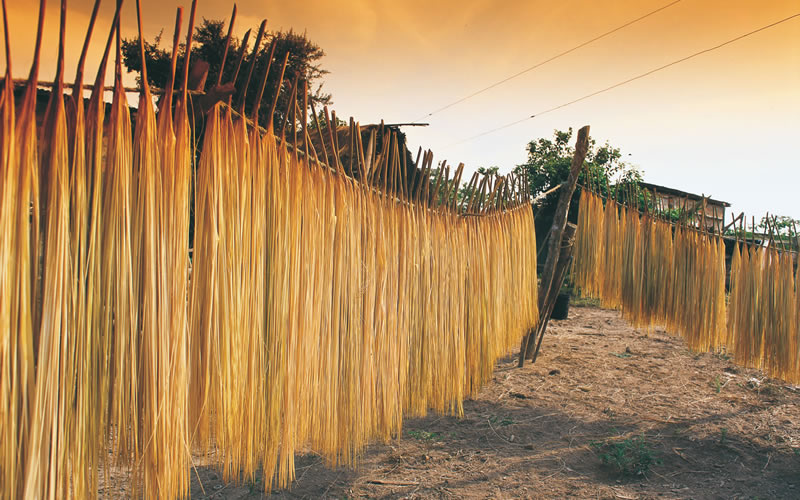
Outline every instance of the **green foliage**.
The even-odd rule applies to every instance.
[[[594,441],[589,444],[604,464],[610,467],[620,475],[636,477],[645,475],[652,466],[662,464],[660,460],[643,435],[623,440],[607,440],[600,442]]]
[[[477,172],[482,175],[498,175],[499,171],[499,167],[495,166],[491,166],[493,167],[479,167],[477,168]]]
[[[611,195],[622,201],[631,201],[633,196],[644,199],[645,194],[638,184],[642,181],[641,172],[622,160],[623,156],[621,150],[607,143],[599,145],[594,139],[590,139],[589,147],[583,168],[578,176],[578,184],[591,187],[606,196]],[[517,175],[524,176],[527,180],[531,196],[536,197],[554,188],[568,179],[569,171],[574,153],[574,148],[571,144],[574,131],[570,128],[566,131],[555,130],[553,139],[541,138],[529,142],[527,147],[528,157],[525,163],[516,167],[514,171]],[[542,242],[551,225],[560,192],[556,191],[539,201],[536,217],[537,224],[537,240]],[[577,219],[580,187],[575,190],[570,206],[568,220],[574,223]],[[545,258],[547,253],[542,251],[541,258]]]
[[[469,199],[473,191],[478,189],[480,186],[470,187],[467,182],[462,184],[458,191],[457,197],[459,202],[462,202],[464,200]],[[482,176],[494,176],[499,175],[499,167],[495,166],[489,167],[478,167],[476,172]],[[432,172],[432,175],[435,180],[435,174]]]
[[[788,216],[781,216],[767,215],[762,218],[760,222],[756,227],[763,235],[770,235],[777,245],[792,248],[798,245],[798,239],[800,236],[797,228],[800,227],[800,220],[794,219]]]
[[[453,184],[454,180],[453,178],[454,172],[451,166],[450,179],[445,182],[444,173],[439,183],[439,190],[434,201],[440,200],[444,202],[443,197],[447,196],[452,203]],[[460,203],[471,196],[473,189],[468,185],[468,181],[462,178],[460,186],[456,193],[456,201]],[[487,167],[478,167],[476,171],[481,175],[490,176],[496,176],[499,172],[499,166]],[[430,190],[434,191],[440,167],[431,168],[430,177]]]
[[[616,195],[620,201],[633,201],[634,195],[638,200],[639,206],[645,206],[647,202],[647,192],[638,186],[642,179],[641,172],[623,161],[621,150],[606,143],[600,146],[591,138],[584,168],[579,175],[578,184],[591,186],[606,195]],[[528,154],[527,162],[516,167],[513,171],[514,175],[527,177],[531,197],[536,197],[566,181],[574,152],[574,147],[570,145],[574,133],[571,128],[566,131],[555,130],[553,139],[541,138],[529,142],[527,146]],[[478,186],[470,187],[467,180],[462,179],[462,185],[458,191],[457,198],[459,202],[469,198]],[[540,212],[547,213],[553,210],[558,197],[558,191],[545,198],[541,205]],[[477,168],[477,173],[486,176],[498,176],[499,168],[495,166]],[[580,188],[576,190],[570,214],[570,220],[575,220],[577,216],[577,202],[580,192]],[[452,193],[452,181],[440,184],[440,197],[446,192]],[[431,171],[431,184],[435,183],[438,169],[434,167]],[[550,226],[544,221],[543,226]]]
[[[274,121],[276,128],[281,124],[290,99],[291,86],[296,76],[302,81],[308,81],[310,97],[318,106],[332,104],[331,95],[322,91],[322,78],[329,72],[321,68],[320,61],[325,55],[324,50],[301,33],[290,31],[267,32],[255,56],[255,64],[245,103],[247,113],[254,108],[257,95],[257,87],[267,68],[270,45],[274,40],[275,51],[259,113],[263,126],[272,101],[280,85],[280,90]],[[221,68],[227,33],[227,21],[205,19],[193,34],[192,64],[200,60],[207,62],[209,66],[205,89],[209,89],[217,81]],[[153,87],[164,88],[169,82],[172,49],[161,46],[163,31],[151,41],[145,40],[145,58],[147,62],[148,82]],[[123,63],[128,71],[141,73],[142,66],[139,47],[138,38],[122,40]],[[252,50],[257,30],[253,29],[248,42],[248,47],[237,80],[233,102],[236,106],[242,96],[249,68],[253,60]],[[241,40],[233,35],[221,80],[223,84],[232,81],[241,48]],[[182,87],[182,72],[185,56],[185,45],[181,44],[178,49],[175,89]],[[278,82],[279,69],[288,51],[289,57],[283,81]],[[141,85],[141,75],[136,78]]]
[[[772,239],[778,247],[797,250],[800,246],[800,220],[787,216],[768,215],[761,218],[760,222],[753,228],[751,224],[746,221],[743,228],[740,221],[730,227],[725,232],[726,235],[749,241],[763,241]]]
[[[260,485],[261,481],[261,477],[255,477],[246,481],[249,493],[252,495],[258,494],[259,492],[263,491],[263,487]]]
[[[677,222],[684,218],[685,213],[682,208],[674,208],[670,209],[659,210],[659,215],[664,218],[671,222]],[[690,221],[693,217],[693,215],[686,214]]]
[[[574,148],[571,144],[573,132],[571,127],[566,131],[555,130],[553,139],[540,138],[532,141],[527,145],[528,157],[527,162],[514,169],[517,174],[527,175],[531,195],[535,197],[553,188],[567,180],[572,159],[574,155]],[[582,185],[590,185],[607,195],[610,189],[609,181],[617,177],[625,184],[642,180],[640,173],[622,160],[621,149],[612,146],[607,142],[599,147],[594,139],[590,140],[584,167],[579,176],[578,183]]]
[[[309,115],[309,130],[311,131],[316,130],[317,123],[322,130],[325,135],[328,125],[328,121],[325,116],[324,110],[317,110],[316,121]],[[337,116],[335,122],[335,127],[345,126],[349,123]]]
[[[600,300],[596,298],[587,296],[573,295],[570,300],[571,306],[576,307],[596,307],[598,308],[602,306],[602,304]]]
[[[421,441],[428,441],[426,442],[435,441],[441,441],[443,437],[443,434],[439,432],[430,432],[422,430],[411,430],[407,432],[408,436]]]
[[[145,57],[147,61],[148,77],[148,82],[152,87],[162,88],[166,87],[169,78],[171,67],[171,51],[165,49],[160,46],[163,30],[151,42],[144,40]],[[135,71],[139,73],[136,78],[137,84],[141,86],[141,55],[138,38],[133,39],[123,39],[121,48],[123,59],[123,63],[128,71]],[[181,43],[179,53],[179,64],[178,68],[182,67],[182,62],[184,58],[184,44]],[[175,80],[179,80],[182,80],[180,71]],[[181,84],[176,81],[176,88]]]
[[[640,184],[643,180],[641,172],[633,168],[629,168],[622,171],[619,178],[615,184],[608,186],[604,194],[608,193],[620,202],[640,208],[642,210],[652,210],[655,201],[653,195],[646,189],[642,188]]]
[[[714,388],[716,393],[720,393],[722,388],[724,387],[724,385],[720,376],[719,375],[715,375],[715,376],[710,382],[711,387]]]
[[[511,425],[515,423],[512,417],[500,417],[496,415],[491,415],[488,419],[489,423],[494,425],[498,425],[504,427]]]
[[[800,224],[800,220],[794,219],[788,216],[763,216],[757,228],[765,232],[769,231],[770,228],[780,234],[784,234],[793,236],[797,235],[796,229]]]

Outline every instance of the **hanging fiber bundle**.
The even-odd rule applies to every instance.
[[[72,426],[75,416],[72,400],[67,398],[75,388],[69,386],[74,379],[74,342],[71,319],[73,294],[70,253],[69,197],[69,148],[65,107],[63,97],[63,59],[66,4],[62,2],[60,35],[61,39],[56,76],[56,84],[47,107],[42,131],[44,139],[39,169],[41,229],[41,252],[37,258],[43,263],[40,284],[36,289],[40,295],[35,295],[35,317],[39,317],[36,352],[35,388],[32,394],[32,408],[24,496],[31,497],[66,496],[68,489],[68,444],[72,438]]]
[[[656,326],[666,326],[667,330],[683,336],[694,351],[717,350],[724,346],[729,335],[726,330],[725,247],[721,237],[681,226],[674,227],[669,223],[650,214],[640,215],[634,207],[623,207],[618,218],[616,204],[609,200],[601,211],[592,198],[600,198],[595,194],[582,194],[582,204],[579,221],[576,261],[573,276],[575,281],[587,295],[598,296],[606,307],[620,307],[624,316],[634,327],[649,330]],[[604,228],[598,232],[579,225]],[[600,276],[594,277],[595,270],[599,270]]]
[[[582,189],[579,202],[579,211],[577,229],[575,238],[574,261],[572,268],[572,281],[580,286],[584,294],[592,296],[601,296],[605,273],[604,258],[606,257],[605,240],[602,236],[606,232],[604,210],[602,198],[586,189]]]
[[[0,99],[0,280],[5,292],[0,298],[0,497],[95,498],[101,468],[119,467],[131,472],[131,494],[152,498],[181,498],[187,495],[192,451],[205,452],[227,480],[254,479],[260,468],[266,488],[287,486],[295,479],[294,454],[312,449],[330,465],[353,465],[366,445],[400,436],[404,417],[429,412],[462,415],[463,402],[491,378],[494,365],[538,320],[534,215],[516,176],[473,179],[470,200],[458,199],[463,164],[452,171],[444,162],[431,182],[432,152],[425,153],[421,170],[409,168],[403,137],[384,125],[367,133],[353,121],[343,128],[326,108],[323,127],[311,105],[313,128],[307,119],[307,82],[283,81],[290,55],[283,57],[265,131],[258,126],[259,110],[244,107],[265,27],[262,22],[236,113],[230,104],[215,103],[204,118],[203,137],[193,127],[187,87],[195,8],[191,10],[181,91],[174,92],[182,11],[178,9],[168,85],[156,104],[143,66],[138,108],[132,114],[123,85],[118,3],[88,107],[83,104],[83,70],[90,37],[86,37],[71,97],[65,107],[63,76],[66,2],[62,1],[58,71],[44,119],[37,130],[36,104],[40,26],[34,63],[18,110],[9,60]],[[109,116],[103,99],[104,77],[113,41],[116,45],[115,77]],[[274,56],[274,43],[269,50],[255,101],[260,104]],[[281,91],[291,87],[279,132],[273,127]],[[587,202],[595,219],[603,214],[602,200],[591,195]],[[140,59],[145,60],[140,7],[137,2]],[[599,291],[601,272],[590,270],[593,287]],[[600,262],[603,246],[593,246],[592,258]],[[90,33],[100,5],[97,0],[90,24]],[[586,240],[598,239],[602,224]]]
[[[44,11],[41,5],[36,54],[19,111],[18,119],[15,119],[15,102],[11,67],[6,4],[2,2],[6,45],[6,72],[0,104],[1,119],[0,152],[0,197],[0,260],[3,290],[8,292],[0,295],[0,388],[0,445],[2,452],[0,459],[0,491],[5,498],[17,498],[23,495],[25,482],[34,382],[34,345],[32,299],[33,284],[32,267],[35,257],[32,249],[33,233],[30,205],[33,198],[37,157],[35,106],[39,50]]]

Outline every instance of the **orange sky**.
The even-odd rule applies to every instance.
[[[437,158],[465,162],[468,167],[499,165],[503,173],[525,160],[525,144],[533,138],[552,135],[552,130],[591,124],[593,137],[622,148],[628,160],[642,168],[648,181],[729,200],[736,210],[759,216],[767,211],[800,217],[797,189],[800,179],[800,158],[793,146],[800,144],[800,18],[593,98],[472,141],[453,145],[466,138],[558,105],[796,13],[800,13],[800,0],[685,0],[638,23],[428,119],[432,126],[407,130],[411,144],[432,148]],[[246,0],[238,2],[237,33],[241,34],[266,16],[269,28],[303,30],[328,53],[322,65],[331,72],[325,83],[340,116],[353,116],[363,124],[384,119],[388,122],[412,121],[452,101],[666,4],[669,0],[613,1],[392,1],[384,0],[338,1],[282,1]],[[25,77],[32,57],[38,3],[34,0],[8,0],[14,77]],[[184,5],[188,19],[189,0],[143,0],[145,35],[148,39],[164,28],[165,39],[170,38],[176,6]],[[67,74],[71,81],[93,0],[69,0]],[[50,0],[47,12],[42,78],[52,78],[57,50],[58,2]],[[89,60],[89,68],[97,63],[113,9],[113,0],[105,0]],[[220,18],[229,16],[232,2],[199,0],[199,17]],[[134,0],[127,0],[123,15],[123,36],[136,35]]]

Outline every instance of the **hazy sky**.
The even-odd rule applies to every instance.
[[[498,165],[503,173],[525,160],[527,142],[538,137],[551,137],[553,130],[590,124],[593,138],[622,148],[627,160],[643,169],[647,181],[731,201],[734,211],[760,216],[765,212],[800,216],[800,18],[587,100],[480,138],[457,144],[468,137],[551,108],[799,12],[800,0],[683,0],[657,14],[487,92],[426,119],[431,127],[406,129],[412,147],[432,148],[436,159],[465,163],[470,172],[477,166]],[[609,1],[402,1],[392,0],[318,1],[240,0],[236,31],[240,36],[266,16],[269,28],[303,30],[327,52],[322,65],[330,71],[324,87],[333,94],[338,116],[354,116],[360,123],[413,121],[438,108],[666,4],[671,0]],[[38,1],[8,0],[14,77],[25,77],[32,58]],[[165,39],[170,39],[176,6],[184,5],[184,28],[191,3],[187,0],[143,0],[145,38],[164,30]],[[71,82],[93,0],[69,0],[67,76]],[[41,78],[52,79],[57,55],[58,1],[49,0]],[[113,12],[113,0],[105,0],[88,62],[93,74]],[[228,18],[232,2],[199,0],[198,17]],[[136,35],[134,0],[125,0],[122,36]]]

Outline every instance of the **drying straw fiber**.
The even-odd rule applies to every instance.
[[[585,294],[599,297],[606,307],[620,307],[623,314],[635,327],[647,330],[659,325],[685,338],[693,351],[718,351],[724,349],[733,353],[737,363],[764,370],[771,376],[792,382],[800,379],[800,357],[798,350],[800,307],[797,288],[797,273],[791,252],[772,244],[765,248],[752,244],[735,244],[731,258],[730,293],[726,294],[725,242],[721,236],[683,225],[674,225],[650,214],[640,215],[635,208],[626,206],[619,209],[613,200],[607,200],[603,211],[595,205],[603,200],[599,195],[585,191],[581,194],[578,233],[573,279]],[[600,233],[594,230],[599,226],[605,228]]]
[[[605,240],[602,236],[605,230],[605,219],[602,199],[586,189],[581,189],[577,230],[575,238],[574,261],[572,268],[572,280],[577,283],[581,283],[586,294],[593,296],[598,296],[602,295],[603,279],[606,270],[604,265],[605,251]]]
[[[494,365],[538,321],[535,229],[532,211],[515,178],[484,178],[479,195],[460,201],[457,196],[463,165],[453,172],[444,163],[433,185],[429,177],[433,155],[426,152],[422,169],[409,170],[402,138],[384,126],[367,134],[352,120],[349,127],[330,127],[337,119],[325,109],[324,126],[305,124],[305,85],[294,79],[279,134],[272,125],[279,95],[273,95],[266,130],[256,127],[260,112],[216,103],[195,130],[187,85],[190,57],[186,57],[181,81],[176,76],[177,51],[172,56],[168,86],[157,101],[143,67],[138,107],[133,115],[123,84],[118,4],[88,105],[83,102],[83,70],[90,38],[87,34],[73,89],[65,105],[63,77],[66,2],[62,2],[58,72],[43,121],[37,126],[38,49],[22,100],[15,102],[10,60],[0,97],[0,280],[0,301],[0,497],[95,498],[100,474],[118,466],[132,473],[131,495],[149,498],[182,498],[188,493],[191,453],[207,453],[227,480],[263,478],[265,487],[287,486],[294,480],[294,454],[314,450],[330,465],[353,465],[366,445],[400,436],[404,417],[430,411],[461,415],[464,401],[491,378]],[[116,41],[114,86],[108,112],[102,95],[108,57]],[[257,90],[260,103],[274,55],[272,49]],[[286,92],[288,55],[276,67]],[[193,3],[185,47],[190,55],[195,11]],[[178,10],[173,46],[177,47],[183,13]],[[592,217],[602,216],[602,201],[597,199]],[[245,88],[258,65],[252,59]],[[598,290],[602,274],[592,272]]]
[[[35,124],[36,66],[31,73],[16,120],[14,92],[8,46],[8,27],[5,2],[3,4],[7,67],[0,104],[2,115],[0,142],[1,179],[0,190],[0,260],[3,292],[0,296],[0,360],[0,444],[2,448],[0,483],[3,498],[17,498],[23,495],[25,463],[30,433],[31,403],[34,379],[33,327],[32,322],[31,227],[29,206],[32,195],[34,166],[37,148]]]
[[[50,99],[44,117],[42,151],[38,172],[40,191],[40,213],[42,218],[39,254],[37,258],[43,263],[38,297],[35,293],[35,317],[39,318],[37,333],[35,387],[31,394],[31,408],[30,431],[24,491],[25,497],[63,497],[68,490],[68,443],[73,439],[71,425],[75,417],[71,400],[67,396],[73,394],[74,365],[70,350],[74,343],[71,318],[72,294],[70,251],[69,204],[69,150],[65,107],[63,97],[63,43],[59,53],[55,88]],[[63,42],[66,10],[62,2],[60,35]]]
[[[180,81],[173,52],[169,84],[156,104],[144,69],[134,130],[120,66],[119,2],[86,110],[81,92],[85,47],[67,106],[63,94],[64,43],[60,43],[57,78],[43,120],[37,121],[38,65],[44,10],[43,0],[34,61],[22,98],[15,102],[10,60],[0,96],[0,334],[0,497],[96,497],[100,467],[123,467],[133,474],[132,494],[153,498],[181,498],[187,494],[192,453],[206,453],[227,480],[262,477],[265,488],[288,486],[294,478],[294,454],[313,450],[330,465],[353,465],[367,444],[400,436],[404,418],[429,412],[461,415],[464,401],[491,378],[494,365],[538,320],[534,215],[515,177],[474,179],[469,200],[457,199],[461,172],[442,163],[432,180],[433,154],[422,155],[422,168],[409,169],[403,140],[388,127],[339,126],[328,110],[306,122],[306,83],[285,74],[290,56],[274,61],[274,47],[262,52],[263,22],[243,85],[234,77],[242,106],[236,111],[221,101],[200,117],[187,89],[190,57],[186,57]],[[645,331],[659,325],[685,338],[692,350],[732,350],[736,361],[792,382],[799,380],[800,292],[791,253],[775,245],[737,244],[732,260],[730,296],[725,291],[725,246],[722,237],[684,225],[675,225],[585,190],[581,194],[573,281]],[[260,103],[274,62],[279,82],[262,130],[260,108],[245,109],[245,94],[258,66],[256,102]],[[116,39],[115,84],[107,115],[102,92],[108,55]],[[192,4],[185,48],[190,55],[196,4]],[[178,12],[173,46],[178,46],[182,11]],[[284,123],[274,130],[276,112]],[[64,1],[60,37],[64,41]]]
[[[734,249],[731,268],[731,288],[728,312],[728,329],[726,341],[734,353],[737,363],[765,370],[770,376],[795,383],[800,379],[800,360],[798,352],[798,319],[800,308],[798,303],[797,278],[792,254],[772,246],[765,248],[739,243]]]

